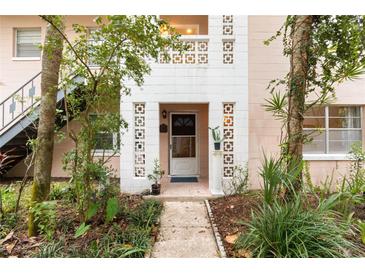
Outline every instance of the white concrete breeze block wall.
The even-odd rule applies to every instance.
[[[223,35],[223,16],[209,16],[209,31],[207,36],[182,36],[183,39],[188,38],[189,40],[200,39],[208,40],[208,64],[161,64],[155,63],[151,64],[152,71],[150,75],[145,78],[145,84],[141,87],[131,84],[131,96],[122,96],[121,109],[121,115],[129,124],[129,130],[122,135],[122,141],[120,157],[120,167],[121,191],[133,193],[150,188],[151,183],[147,180],[147,175],[152,172],[154,158],[159,158],[160,145],[159,140],[160,111],[159,103],[183,103],[187,104],[204,103],[209,105],[209,126],[214,127],[218,125],[223,129],[223,103],[234,103],[234,164],[244,164],[248,159],[248,37],[247,16],[233,16],[233,35]],[[145,177],[135,177],[134,165],[135,161],[134,109],[135,103],[144,103],[145,107]],[[233,64],[224,64],[223,59],[223,43],[225,41],[234,41]],[[212,165],[213,141],[209,132],[209,181],[212,182]]]

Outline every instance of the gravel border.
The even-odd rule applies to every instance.
[[[211,228],[212,227],[215,240],[221,258],[227,258],[226,251],[225,251],[221,236],[214,221],[214,219],[209,202],[208,200],[204,200],[205,205],[208,213],[209,220],[211,224]]]

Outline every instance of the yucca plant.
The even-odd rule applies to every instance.
[[[334,196],[332,199],[324,201],[316,209],[309,209],[302,205],[301,197],[298,194],[295,199],[288,203],[280,203],[276,201],[270,206],[261,206],[257,212],[253,213],[251,222],[246,224],[248,228],[248,232],[239,236],[234,249],[239,250],[243,249],[249,252],[253,257],[298,258],[308,257],[319,258],[327,258],[348,257],[356,247],[348,238],[352,233],[350,221],[339,218],[335,212],[330,209],[336,202],[338,197]]]
[[[263,180],[263,188],[264,204],[272,204],[275,200],[279,198],[283,198],[281,192],[289,191],[295,195],[296,195],[294,188],[293,183],[298,177],[301,173],[303,169],[304,165],[303,161],[298,162],[294,160],[288,163],[284,163],[284,162],[281,158],[277,159],[273,157],[267,157],[264,153],[264,160],[262,166],[260,170],[260,175]]]

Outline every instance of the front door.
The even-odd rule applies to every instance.
[[[197,117],[196,113],[170,113],[170,174],[180,176],[194,175],[198,175],[198,166],[197,133]]]

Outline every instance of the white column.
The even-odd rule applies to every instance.
[[[211,193],[214,195],[222,195],[224,194],[222,186],[223,174],[223,151],[219,150],[220,151],[213,151],[212,162],[212,172],[213,172],[212,176],[212,180],[209,185]]]
[[[153,164],[155,159],[159,159],[160,148],[159,145],[159,118],[160,120],[159,111],[159,102],[147,102],[146,105],[146,176],[152,172],[153,168]],[[145,186],[149,187],[151,183],[147,179]]]

